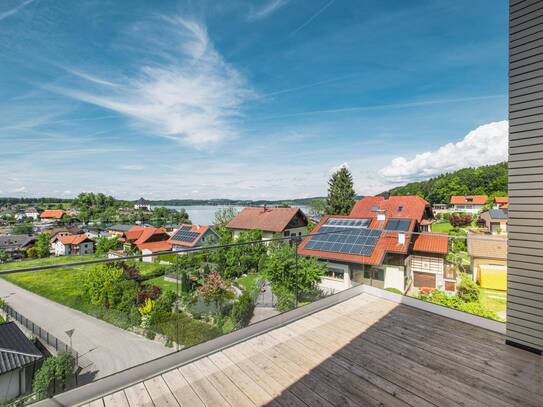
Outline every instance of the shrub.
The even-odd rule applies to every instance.
[[[233,305],[231,310],[230,315],[236,325],[236,326],[243,327],[247,326],[253,314],[254,306],[250,293],[244,292],[239,298]]]
[[[175,302],[176,302],[177,298],[177,297],[176,293],[170,290],[165,290],[160,296],[156,302],[155,306],[157,310],[168,312],[171,312]]]
[[[139,292],[137,296],[137,304],[140,305],[145,303],[147,299],[155,300],[159,298],[161,291],[160,287],[152,285],[148,285]]]
[[[480,289],[477,285],[468,275],[464,273],[460,273],[460,282],[458,288],[458,296],[465,302],[478,302],[480,298]]]
[[[295,308],[295,302],[296,298],[294,293],[283,287],[279,286],[279,287],[274,288],[274,293],[277,298],[277,303],[276,307],[278,311],[283,312],[291,310]]]
[[[455,213],[450,216],[450,217],[449,221],[452,226],[457,227],[463,226],[471,224],[471,223],[473,219],[471,215],[469,214],[459,213]]]
[[[69,353],[63,353],[54,357],[50,357],[45,360],[40,368],[36,373],[33,380],[32,387],[38,399],[42,399],[51,396],[54,392],[53,384],[57,381],[59,381],[63,390],[68,380],[74,372],[75,362],[74,357]]]
[[[500,321],[500,319],[495,312],[488,309],[479,302],[466,302],[457,295],[448,296],[445,292],[434,289],[429,292],[421,292],[419,295],[419,299],[436,304],[442,305],[446,307],[476,315],[486,318]]]
[[[400,290],[395,288],[389,287],[390,288],[386,288],[384,289],[390,292],[398,294],[403,295],[403,292]]]

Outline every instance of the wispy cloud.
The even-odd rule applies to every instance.
[[[209,39],[206,28],[199,22],[179,17],[161,17],[148,30],[139,28],[135,31],[139,37],[132,39],[140,44],[146,41],[153,49],[149,51],[164,58],[149,58],[154,63],[142,66],[137,75],[118,78],[113,82],[103,80],[101,75],[85,73],[72,69],[73,73],[91,82],[94,87],[89,90],[65,85],[43,85],[48,90],[120,113],[132,119],[134,123],[145,126],[150,132],[174,139],[183,141],[195,147],[202,147],[236,136],[237,130],[230,121],[234,118],[241,116],[244,103],[254,95],[243,75],[225,61]]]
[[[253,7],[250,12],[247,18],[249,20],[258,20],[263,19],[274,13],[274,12],[287,4],[290,0],[271,0],[259,8]]]
[[[307,20],[302,24],[295,29],[290,35],[294,35],[296,34],[307,26],[322,13],[335,2],[335,0],[331,0],[325,4],[314,14]]]
[[[0,12],[0,21],[1,21],[17,13],[22,9],[28,5],[34,2],[34,0],[28,0],[24,1],[20,4],[12,9],[9,10],[4,12]]]
[[[104,85],[112,87],[118,87],[119,85],[110,81],[103,79],[76,69],[68,68],[64,68],[66,71],[82,79],[89,81],[98,85]]]
[[[397,157],[387,166],[379,172],[390,181],[403,182],[427,178],[466,167],[474,167],[501,162],[507,160],[508,140],[508,121],[501,121],[483,125],[470,132],[460,141],[456,143],[449,143],[434,151],[429,151],[418,154],[413,158]]]

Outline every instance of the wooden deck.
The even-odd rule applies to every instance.
[[[94,407],[179,406],[355,406],[543,406],[543,357],[505,345],[503,336],[486,330],[368,295],[362,294],[352,299],[199,360],[87,404]]]

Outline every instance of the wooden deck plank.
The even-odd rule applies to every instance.
[[[418,407],[449,406],[519,406],[534,407],[543,405],[543,358],[506,346],[503,335],[365,294],[339,304],[191,363],[127,388],[93,403],[88,407],[183,406],[197,407],[210,406],[251,406],[263,405],[293,407],[318,406],[414,406]]]
[[[127,398],[128,402],[131,407],[155,407],[143,383],[138,383],[134,385],[125,389],[125,394]]]
[[[145,381],[144,384],[155,406],[174,407],[178,407],[179,404],[167,385],[161,375],[155,377]]]
[[[183,407],[204,407],[204,403],[203,403],[182,374],[176,369],[175,369],[163,374],[162,376],[171,391],[179,404]]]
[[[122,390],[107,396],[103,399],[105,406],[106,407],[130,407],[124,391],[123,392]]]
[[[179,370],[194,391],[207,407],[224,406],[231,406],[219,392],[209,381],[203,373],[192,363],[181,367],[180,366]]]
[[[441,371],[446,371],[456,379],[499,398],[504,398],[510,402],[517,403],[521,402],[527,405],[541,405],[543,397],[534,402],[535,397],[529,397],[533,389],[528,389],[524,380],[516,375],[518,371],[507,368],[508,372],[487,364],[480,363],[469,353],[464,355],[456,351],[448,351],[449,346],[430,341],[424,333],[420,333],[420,336],[410,332],[407,336],[398,331],[402,326],[384,328],[380,327],[372,327],[371,331],[364,334],[364,339],[391,350],[400,351],[406,356],[430,366],[436,364]],[[339,316],[333,323],[337,326],[341,324],[346,329],[361,329],[364,323],[346,316]],[[519,386],[526,388],[527,392],[517,392]],[[454,346],[462,347],[462,343]],[[315,316],[321,320],[320,315]]]

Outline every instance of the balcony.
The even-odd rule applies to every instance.
[[[539,406],[543,404],[543,359],[536,355],[504,344],[503,324],[450,310],[431,304],[425,304],[426,311],[400,303],[406,298],[371,287],[360,286],[203,344],[124,371],[42,402],[37,405],[72,405],[84,403],[88,406],[195,405],[215,406],[294,405],[327,405],[446,406],[450,405]]]

